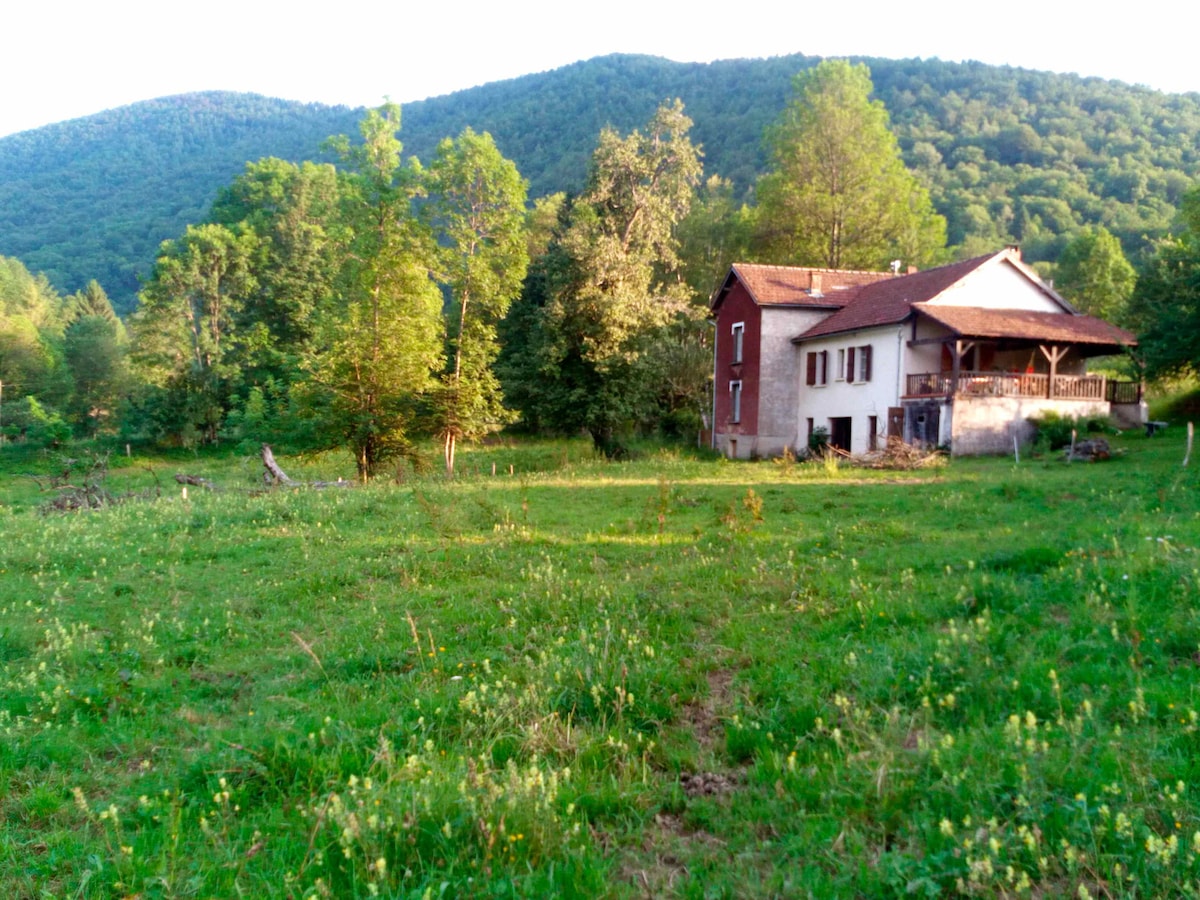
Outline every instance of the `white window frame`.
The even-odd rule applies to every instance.
[[[739,424],[741,421],[741,411],[742,381],[739,379],[729,381],[730,399],[730,424]]]
[[[733,343],[732,352],[732,364],[741,364],[744,359],[744,344],[745,322],[732,323],[731,334]]]
[[[846,350],[840,347],[837,351],[837,363],[835,371],[835,381],[840,381],[844,380],[845,370],[845,362]]]

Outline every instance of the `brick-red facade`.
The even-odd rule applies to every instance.
[[[718,434],[753,435],[757,433],[758,415],[761,330],[761,310],[742,283],[735,280],[725,295],[716,311],[715,333],[716,341],[714,380],[714,432]],[[742,382],[740,422],[730,423],[731,405],[730,381]],[[744,322],[742,363],[734,363],[734,344],[732,325]]]

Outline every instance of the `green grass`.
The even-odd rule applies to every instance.
[[[500,445],[463,453],[457,481],[406,471],[365,488],[259,492],[256,462],[235,457],[112,458],[111,487],[139,491],[158,481],[162,495],[84,514],[40,515],[36,475],[56,462],[6,446],[0,462],[0,897],[905,896],[1168,896],[1200,894],[1200,583],[1200,477],[1175,439],[1114,438],[1125,454],[1103,465],[977,458],[917,472],[868,471],[820,464],[734,463],[660,450],[631,463],[604,463],[583,443]],[[294,478],[347,476],[346,456],[280,460]],[[171,476],[179,470],[212,478],[227,490],[182,492]]]

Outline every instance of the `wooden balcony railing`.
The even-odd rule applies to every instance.
[[[1142,383],[1135,381],[1128,382],[1108,381],[1106,397],[1109,403],[1120,404],[1138,404],[1142,399]]]
[[[948,396],[979,397],[996,396],[1077,400],[1105,400],[1110,396],[1104,376],[1070,375],[1055,375],[1051,385],[1049,375],[1042,373],[959,372],[957,388],[953,384],[953,373],[928,373],[907,375],[906,397],[941,397]]]

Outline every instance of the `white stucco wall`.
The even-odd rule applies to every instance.
[[[804,342],[798,346],[796,389],[797,396],[794,440],[797,446],[807,446],[807,418],[813,418],[815,427],[830,428],[830,418],[851,417],[851,453],[865,453],[869,446],[869,416],[876,416],[877,435],[886,434],[888,407],[898,406],[901,388],[899,364],[908,330],[908,326],[888,325]],[[872,380],[865,383],[850,383],[842,379],[837,369],[838,351],[865,345],[872,346]],[[824,351],[829,353],[829,377],[826,386],[805,385],[807,353]]]
[[[758,424],[756,439],[739,441],[738,456],[778,456],[788,447],[804,446],[796,443],[797,369],[801,363],[792,339],[830,315],[833,310],[811,310],[791,308],[775,308],[763,306],[761,312]]]
[[[966,306],[990,309],[1020,309],[1050,312],[1062,312],[1063,308],[1048,295],[1034,285],[1014,266],[1006,260],[999,260],[994,263],[985,265],[973,272],[961,283],[945,291],[940,295],[928,301],[926,305]]]
[[[1065,416],[1107,416],[1110,410],[1109,403],[1102,401],[1068,401],[1039,398],[993,397],[968,398],[960,396],[956,398],[950,411],[951,421],[950,443],[953,455],[965,455],[1013,452],[1013,435],[1023,444],[1033,439],[1034,429],[1027,419],[1049,411],[1056,411]]]

